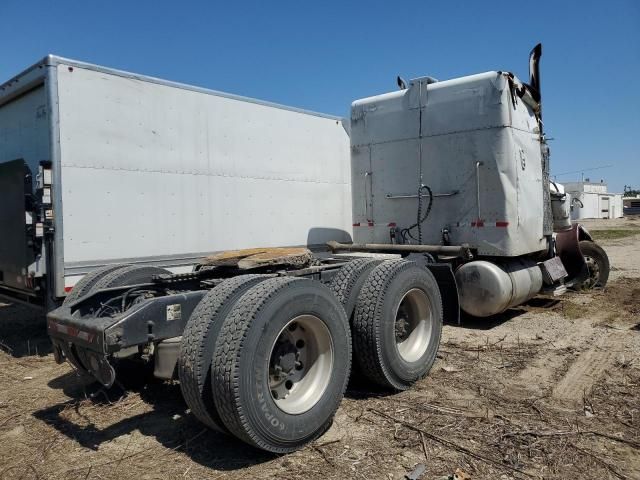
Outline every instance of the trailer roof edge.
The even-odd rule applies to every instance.
[[[22,72],[0,85],[0,104],[4,103],[2,96],[2,91],[15,82],[37,68],[52,66],[65,65],[123,77],[196,92],[260,105],[339,121],[343,121],[346,117],[337,116],[300,108],[238,95],[220,91],[159,78],[111,68],[49,54],[33,65],[22,71]]]

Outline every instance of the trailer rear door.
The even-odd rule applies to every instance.
[[[49,159],[49,140],[45,91],[44,86],[40,86],[0,106],[0,287],[27,292],[33,292],[32,283],[28,281],[28,269],[36,261],[36,254],[32,245],[34,224],[35,219],[28,215],[30,196],[33,192],[33,185],[40,161]]]

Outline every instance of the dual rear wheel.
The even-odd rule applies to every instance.
[[[439,288],[432,274],[425,268],[413,262],[402,260],[388,260],[376,266],[367,277],[358,295],[353,321],[354,355],[361,371],[368,379],[383,387],[398,390],[405,390],[428,373],[435,360],[440,341],[443,315]]]
[[[184,397],[195,416],[214,429],[230,433],[253,446],[276,453],[290,452],[319,437],[328,429],[344,393],[350,375],[352,351],[362,374],[379,385],[402,391],[428,372],[434,361],[440,338],[442,319],[442,306],[437,284],[429,271],[413,262],[402,260],[384,261],[358,260],[347,264],[328,287],[315,280],[261,275],[246,275],[224,281],[205,296],[192,315],[183,334],[178,372]]]
[[[404,390],[428,373],[433,363],[440,339],[442,308],[438,286],[429,271],[413,262],[402,260],[361,259],[350,262],[341,269],[328,287],[315,280],[265,275],[244,275],[225,280],[205,295],[191,316],[182,335],[178,374],[183,395],[193,414],[210,428],[233,435],[258,448],[277,453],[290,452],[319,437],[328,429],[345,391],[351,370],[352,350],[358,374],[386,388]],[[88,274],[74,288],[65,301],[67,305],[99,289],[150,282],[152,276],[168,272],[155,266],[111,265]],[[139,366],[126,364],[128,373],[142,372]]]
[[[179,367],[182,393],[195,416],[209,426],[227,432],[256,447],[276,453],[290,452],[322,435],[330,425],[347,385],[351,361],[351,343],[349,326],[344,310],[328,288],[320,282],[305,279],[249,275],[226,280],[208,293],[195,310],[183,334]]]

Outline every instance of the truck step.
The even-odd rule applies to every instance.
[[[539,293],[546,295],[550,295],[556,297],[562,295],[567,292],[567,286],[563,284],[559,285],[545,288]]]

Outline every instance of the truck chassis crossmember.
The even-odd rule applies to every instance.
[[[68,303],[49,313],[47,320],[47,329],[55,347],[56,358],[62,362],[66,357],[74,367],[92,374],[104,385],[110,387],[115,379],[115,372],[104,365],[108,358],[123,351],[130,351],[134,347],[149,346],[181,336],[191,315],[204,296],[214,287],[229,277],[213,277],[208,269],[189,274],[171,274],[161,275],[146,283],[109,288],[92,292],[76,301]],[[347,263],[343,259],[335,258],[324,265],[307,268],[265,272],[269,276],[286,276],[313,279],[329,284],[340,268]],[[456,286],[450,265],[445,263],[429,263],[428,267],[438,279],[448,282],[445,307],[452,321],[458,322],[457,295],[451,296],[451,285]],[[418,254],[415,258],[427,265]]]

